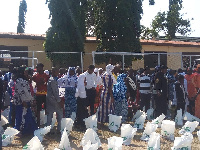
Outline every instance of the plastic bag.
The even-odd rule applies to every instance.
[[[96,115],[93,115],[89,117],[84,119],[85,123],[87,129],[90,128],[94,129],[96,132],[97,128],[97,119]]]
[[[191,133],[192,135],[192,133],[199,124],[199,122],[195,121],[193,122],[187,121],[180,131],[179,130],[179,134]]]
[[[62,118],[61,123],[61,134],[63,132],[66,127],[66,130],[69,136],[70,131],[72,131],[72,129],[74,122],[71,118]]]
[[[150,109],[148,109],[146,113],[147,115],[147,119],[150,120],[154,119],[153,116],[154,109],[152,108]]]
[[[144,127],[144,123],[146,118],[146,113],[144,113],[137,119],[136,120],[134,126],[134,128],[141,129],[145,128]]]
[[[137,110],[137,111],[133,117],[132,120],[133,122],[136,118],[137,120],[143,113],[143,111],[139,110]]]
[[[158,124],[159,129],[161,126],[161,124],[163,120],[165,117],[165,115],[163,114],[161,115],[152,121],[151,123],[156,124]]]
[[[53,129],[57,120],[56,117],[56,112],[54,112],[53,115],[51,126],[51,129]]]
[[[0,125],[3,126],[9,123],[7,119],[2,115],[1,114],[1,118]]]
[[[34,131],[34,135],[38,137],[38,138],[42,143],[44,136],[45,135],[50,132],[51,128],[51,126],[46,126],[48,127],[41,128],[39,129]]]
[[[151,134],[148,142],[148,146],[147,149],[150,150],[160,150],[160,134],[155,132],[154,132],[152,133]]]
[[[178,110],[177,109],[177,114],[175,118],[175,123],[180,126],[183,126],[183,122],[182,109]]]
[[[74,122],[76,118],[76,112],[72,112],[71,118]]]
[[[171,140],[174,140],[175,124],[175,122],[173,121],[167,120],[163,120],[161,126],[161,130],[162,128],[161,133],[162,136],[167,138]]]
[[[196,121],[200,122],[200,119],[194,116],[187,112],[185,112],[184,115],[184,120],[190,121],[193,122],[191,121]]]
[[[109,138],[108,139],[108,150],[122,150],[123,138],[114,136]]]
[[[137,128],[133,128],[130,124],[122,124],[121,129],[121,136],[123,139],[123,144],[126,145],[130,145],[132,138],[133,140],[134,135],[136,135]]]
[[[37,136],[34,136],[23,148],[23,150],[44,150],[44,148]]]
[[[43,111],[40,111],[40,125],[42,125],[47,123],[47,115],[45,115],[45,110],[41,110]]]
[[[8,120],[9,119],[10,107],[10,106],[4,110],[1,114],[2,115]]]
[[[8,127],[5,131],[3,135],[2,136],[2,146],[6,146],[10,144],[11,144],[14,139],[14,136],[18,134],[20,132],[16,129]]]
[[[109,114],[109,130],[112,131],[116,132],[119,128],[121,123],[122,116],[120,116]]]
[[[88,141],[86,145],[84,147],[83,145],[83,150],[97,150],[98,148],[98,143],[92,144],[91,141]]]
[[[61,140],[59,145],[59,149],[64,150],[71,150],[69,139],[67,133],[66,128],[65,128],[62,134]]]
[[[200,131],[197,131],[197,135],[200,142]]]
[[[83,147],[86,145],[87,145],[87,144],[90,140],[91,144],[95,144],[98,143],[98,148],[101,147],[101,143],[99,138],[97,134],[93,129],[89,128],[90,129],[87,129],[81,141],[80,145]]]
[[[141,138],[141,140],[148,141],[150,137],[151,133],[155,132],[158,126],[157,124],[152,124],[151,122],[147,122],[145,129]]]
[[[191,144],[193,139],[193,135],[189,133],[188,133],[186,134],[185,134],[180,137],[175,137],[174,144],[174,146],[170,149],[175,150],[191,150]]]

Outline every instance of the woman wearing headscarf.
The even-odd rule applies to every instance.
[[[110,114],[114,114],[114,105],[113,107],[114,99],[112,89],[113,88],[113,84],[117,83],[116,82],[116,81],[113,75],[112,76],[112,71],[114,68],[114,66],[110,64],[109,63],[106,67],[106,71],[102,77],[103,87],[102,94],[101,92],[100,104],[98,112],[98,121],[101,122],[108,122],[109,120],[108,115]]]
[[[117,80],[117,84],[114,85],[113,90],[113,95],[115,102],[115,115],[120,116],[122,116],[122,122],[125,122],[127,118],[128,112],[128,103],[126,95],[127,93],[127,88],[125,80],[127,76],[127,75],[123,73],[119,75],[118,74]]]
[[[69,67],[67,75],[64,75],[62,79],[61,77],[58,81],[58,85],[61,87],[64,87],[65,89],[65,116],[66,118],[70,118],[72,114],[72,112],[76,112],[76,98],[75,96],[77,83],[77,79],[78,79],[76,75],[75,68],[76,67]]]

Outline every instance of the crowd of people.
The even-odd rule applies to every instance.
[[[91,64],[85,72],[81,72],[80,67],[69,67],[68,69],[52,67],[52,70],[44,70],[44,64],[38,63],[35,70],[34,70],[25,66],[15,67],[11,63],[8,72],[4,74],[0,71],[0,89],[1,111],[5,110],[6,108],[10,108],[9,117],[9,125],[19,130],[24,134],[33,133],[40,125],[40,111],[44,109],[47,116],[47,125],[51,125],[53,114],[55,111],[58,123],[56,132],[60,133],[62,118],[71,118],[75,113],[75,127],[81,130],[85,130],[85,122],[82,120],[96,113],[98,118],[98,122],[104,123],[109,121],[109,114],[114,114],[118,116],[122,116],[122,122],[131,121],[134,113],[139,109],[147,112],[148,109],[153,108],[154,110],[154,117],[159,117],[162,113],[171,119],[174,119],[177,110],[182,109],[183,114],[186,110],[200,119],[200,89],[200,65],[197,65],[196,69],[188,68],[184,72],[182,69],[174,70],[168,69],[167,66],[163,65],[152,70],[147,66],[136,71],[130,69],[122,70],[119,64],[115,65],[108,64],[105,69],[97,68]]]

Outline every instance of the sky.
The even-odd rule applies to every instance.
[[[49,11],[48,6],[49,5],[45,4],[46,0],[26,0],[27,4],[26,24],[25,33],[34,34],[45,34],[45,33],[50,26]],[[20,0],[0,0],[0,32],[17,32],[18,17]],[[183,19],[193,19],[191,22],[192,33],[188,36],[193,37],[200,37],[200,16],[198,16],[200,13],[200,0],[183,0],[183,7],[182,13],[184,13]],[[168,8],[168,4],[169,0],[155,0],[155,5],[151,6],[147,5],[149,0],[144,0],[143,3],[143,13],[142,17],[141,24],[146,26],[149,27],[155,15],[160,11],[166,11]]]

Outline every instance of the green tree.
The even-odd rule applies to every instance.
[[[95,31],[94,31],[97,38],[98,44],[97,51],[104,52],[141,52],[141,47],[139,38],[140,36],[140,25],[141,15],[143,11],[142,8],[142,0],[94,0],[92,3],[94,12],[94,16],[95,22],[94,20]],[[100,63],[104,62],[108,63],[111,57],[112,59],[112,63],[114,63],[120,61],[122,57],[121,56],[111,55],[113,56],[107,55],[96,55],[96,63]],[[125,61],[126,65],[130,65],[133,58],[134,57],[126,57]]]
[[[166,12],[158,12],[158,13],[153,20],[151,26],[151,28],[144,28],[143,26],[142,38],[154,38],[160,35],[158,34],[162,31],[164,32],[167,38],[167,39],[171,40],[175,38],[176,37],[175,35],[176,33],[180,33],[181,35],[185,35],[190,32],[191,32],[190,23],[191,22],[187,19],[183,19],[183,14],[180,14],[180,12],[182,8],[182,0],[169,0],[169,10]]]
[[[47,30],[46,34],[46,38],[44,44],[44,46],[48,59],[49,57],[55,66],[66,67],[80,65],[80,54],[56,54],[51,52],[83,52],[84,50],[85,35],[86,31],[85,22],[87,6],[87,0],[47,0],[46,2],[48,5],[50,11],[50,15],[49,16],[51,19],[51,27]]]
[[[27,10],[27,5],[26,0],[21,0],[23,1],[20,1],[19,11],[18,22],[19,20],[17,28],[17,33],[24,33],[25,31],[25,25],[26,23],[25,18],[27,17],[25,17]]]

